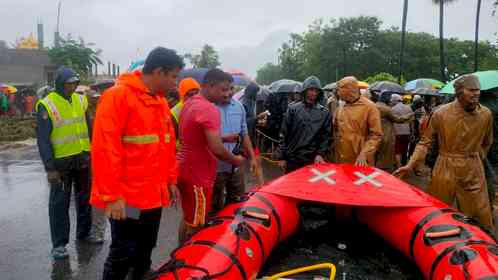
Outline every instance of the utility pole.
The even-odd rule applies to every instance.
[[[61,1],[59,1],[58,6],[57,18],[57,22],[55,36],[54,40],[55,42],[55,46],[58,47],[60,46],[60,25],[61,7]]]
[[[440,8],[439,6],[440,12],[440,21],[439,25],[440,41],[440,64],[441,78],[443,82],[447,82],[447,77],[445,69],[446,67],[445,53],[444,46],[444,2],[446,1],[440,0],[439,2]]]
[[[478,0],[477,7],[476,19],[475,30],[475,40],[474,45],[475,43],[474,50],[474,72],[477,72],[479,67],[478,47],[479,43],[479,34],[480,18],[480,14],[482,1],[480,0]]]
[[[403,75],[404,54],[405,48],[406,28],[407,21],[408,1],[409,0],[404,0],[403,14],[402,23],[401,45],[400,49],[399,68],[398,84],[401,84],[401,82]]]

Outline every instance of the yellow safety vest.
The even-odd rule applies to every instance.
[[[176,134],[177,132],[176,145],[177,151],[180,150],[181,146],[179,134],[179,120],[181,112],[182,111],[184,106],[184,102],[182,101],[181,101],[171,109],[171,114],[173,117],[177,129]]]
[[[71,94],[71,103],[56,92],[52,92],[38,102],[44,105],[52,122],[53,128],[50,137],[53,149],[55,159],[63,158],[79,154],[85,151],[90,152],[90,142],[89,135],[85,113],[88,107],[88,99],[83,95],[75,93]]]

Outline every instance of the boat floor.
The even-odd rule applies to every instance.
[[[354,221],[341,222],[330,218],[335,216],[333,207],[313,204],[307,204],[300,207],[302,218],[302,225],[296,234],[288,240],[279,245],[272,253],[260,273],[260,277],[271,275],[295,268],[327,262],[335,265],[337,269],[336,280],[361,280],[390,279],[403,280],[424,279],[414,263],[388,244],[381,238],[377,236],[366,227]],[[291,277],[293,279],[311,279],[315,276],[328,276],[328,271],[318,271]]]

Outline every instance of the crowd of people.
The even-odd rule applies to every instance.
[[[37,97],[35,95],[28,92],[24,93],[21,92],[8,94],[0,91],[0,117],[28,116],[32,116],[34,112],[34,106],[37,101]]]
[[[431,153],[438,154],[428,192],[489,228],[493,227],[484,160],[493,142],[493,120],[489,109],[479,104],[479,81],[475,76],[465,75],[455,82],[456,99],[447,104],[418,96],[410,100],[391,92],[361,93],[358,80],[351,76],[340,79],[334,93],[325,93],[318,78],[311,76],[304,81],[300,93],[278,102],[269,98],[266,111],[258,114],[255,101],[260,86],[250,83],[240,102],[234,99],[233,76],[219,69],[208,70],[201,83],[189,77],[177,82],[179,72],[185,66],[182,59],[174,50],[158,47],[150,52],[142,69],[120,75],[113,86],[101,94],[95,114],[90,108],[91,104],[84,95],[74,93],[80,79],[71,68],[62,67],[56,72],[56,89],[36,104],[38,145],[50,185],[49,215],[52,244],[52,257],[56,260],[69,257],[65,246],[69,243],[69,201],[73,190],[77,207],[77,240],[102,243],[108,216],[112,238],[109,254],[104,265],[103,279],[124,279],[131,270],[132,279],[141,279],[150,269],[152,251],[156,244],[163,207],[180,205],[184,213],[177,239],[182,243],[206,225],[210,217],[228,203],[235,202],[246,190],[242,165],[247,164],[252,173],[261,178],[261,168],[254,145],[256,127],[265,127],[279,139],[275,157],[285,174],[314,163],[334,162],[377,167],[401,176],[418,169]],[[168,92],[178,92],[178,100],[167,100]]]

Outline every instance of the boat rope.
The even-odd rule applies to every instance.
[[[264,138],[268,139],[269,140],[274,143],[280,143],[280,141],[276,139],[269,136],[261,131],[262,130],[256,129],[256,133]]]

